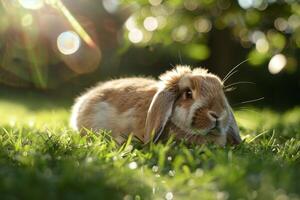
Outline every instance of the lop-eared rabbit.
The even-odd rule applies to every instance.
[[[227,100],[223,90],[223,84],[219,77],[202,68],[198,68],[192,69],[187,66],[177,66],[177,67],[160,75],[158,81],[153,79],[135,77],[118,79],[98,84],[76,99],[76,101],[72,109],[71,122],[73,129],[80,131],[84,135],[86,128],[94,131],[103,130],[110,130],[113,137],[121,144],[124,140],[124,135],[132,134],[145,143],[153,139],[155,142],[161,138],[173,135],[176,140],[185,139],[189,142],[199,144],[210,143],[214,143],[221,146],[228,144],[239,144],[241,140],[238,127],[231,108]]]

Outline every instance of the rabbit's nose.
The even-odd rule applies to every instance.
[[[213,111],[208,111],[208,113],[209,117],[213,120],[216,120],[217,121],[219,117],[217,113]]]
[[[211,119],[214,124],[214,125],[212,129],[218,129],[219,125],[220,125],[219,122],[220,117],[219,116],[216,112],[212,111],[208,111],[208,115],[210,119]]]

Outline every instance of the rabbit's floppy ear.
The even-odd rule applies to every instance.
[[[164,89],[157,91],[157,92],[154,96],[150,105],[147,115],[145,129],[146,129],[146,133],[144,138],[144,142],[147,143],[151,140],[153,135],[153,142],[154,140],[155,144],[162,134],[166,124],[172,113],[173,107],[176,97],[176,92],[169,89]]]
[[[180,90],[180,80],[187,74],[191,74],[191,69],[187,66],[178,66],[171,70],[166,72],[159,76],[160,82],[160,86],[158,90],[154,96],[148,110],[145,127],[146,131],[144,139],[145,143],[149,142],[154,135],[154,142],[157,142],[161,135],[172,113],[174,103],[178,95],[178,91]]]
[[[234,117],[232,109],[230,107],[229,114],[229,127],[226,134],[227,134],[227,140],[229,144],[233,145],[237,145],[241,143],[242,141],[242,140],[239,133],[239,129],[237,125],[236,121]]]

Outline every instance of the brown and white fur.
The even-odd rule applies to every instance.
[[[133,134],[145,143],[149,142],[152,139],[156,140],[163,135],[167,136],[174,133],[176,139],[180,139],[184,138],[193,143],[201,144],[211,142],[223,146],[227,143],[234,144],[239,144],[241,140],[238,127],[235,120],[232,110],[225,96],[223,89],[223,83],[216,75],[209,73],[205,69],[199,68],[192,69],[187,66],[177,66],[176,68],[161,75],[158,81],[146,78],[127,78],[114,80],[102,83],[91,89],[77,99],[75,104],[72,109],[71,125],[74,129],[84,133],[83,128],[95,131],[102,130],[111,130],[112,136],[121,144],[124,139],[123,135]]]

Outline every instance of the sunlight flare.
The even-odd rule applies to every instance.
[[[85,42],[91,47],[96,47],[96,45],[92,39],[89,35],[83,28],[80,24],[74,17],[61,1],[57,1],[57,5],[58,7],[67,19],[74,29],[80,36],[83,40]]]
[[[42,8],[44,4],[43,0],[19,0],[20,5],[24,8],[27,9],[36,10]]]
[[[69,55],[73,54],[79,50],[81,43],[80,36],[79,38],[78,34],[72,31],[67,31],[60,34],[57,39],[57,45],[58,49],[61,53],[65,55]]]

